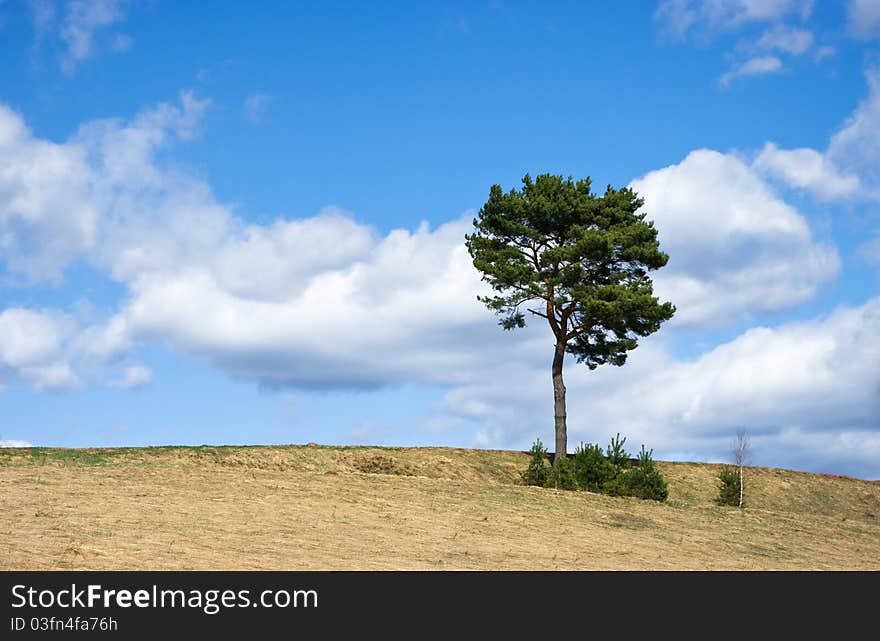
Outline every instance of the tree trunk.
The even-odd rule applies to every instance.
[[[556,344],[552,368],[552,377],[554,393],[555,437],[555,450],[556,460],[566,456],[567,452],[566,400],[566,389],[563,380],[563,364],[565,353],[565,343],[560,341]]]

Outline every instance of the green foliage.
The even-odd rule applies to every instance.
[[[474,265],[497,294],[479,299],[501,316],[500,323],[506,330],[525,326],[524,310],[547,319],[556,337],[577,360],[593,368],[605,363],[623,365],[628,351],[637,347],[637,337],[651,334],[674,314],[675,307],[654,297],[649,271],[665,266],[669,257],[659,249],[656,229],[640,209],[644,201],[631,188],[607,188],[603,196],[593,194],[589,177],[575,182],[570,178],[543,173],[534,180],[527,174],[522,180],[522,189],[503,192],[500,185],[491,186],[489,197],[474,221],[475,232],[465,237]]]
[[[543,486],[569,490],[585,490],[604,493],[614,496],[628,496],[665,502],[668,496],[668,487],[653,458],[653,450],[648,450],[642,445],[637,465],[629,466],[629,455],[622,449],[626,439],[617,434],[607,449],[607,458],[598,444],[580,444],[571,460],[566,457],[558,457],[551,469],[546,464],[547,453],[539,438],[530,451],[532,457],[528,469],[522,473],[523,482],[529,485],[539,485],[539,479],[544,479]]]
[[[611,481],[619,475],[620,468],[604,457],[601,447],[597,444],[586,444],[581,443],[576,450],[573,462],[575,477],[579,488],[595,492],[600,492],[605,484]]]
[[[522,480],[525,485],[545,487],[550,477],[551,470],[547,464],[547,451],[540,439],[537,439],[529,451],[531,458],[528,468],[521,475]]]
[[[628,468],[630,461],[630,457],[623,447],[626,441],[626,436],[622,440],[617,432],[616,437],[612,438],[607,450],[607,457],[611,464],[618,468],[623,469]]]
[[[722,465],[719,471],[718,478],[719,486],[719,494],[715,501],[719,505],[738,507],[740,506],[740,484],[739,471],[735,466],[727,465]]]
[[[567,490],[575,490],[579,489],[578,482],[575,473],[574,467],[568,457],[558,457],[555,461],[545,485],[546,487]]]
[[[642,444],[637,466],[627,470],[618,477],[606,485],[605,489],[609,494],[617,496],[627,496],[660,501],[665,501],[668,496],[668,486],[652,458],[653,450],[647,451]]]

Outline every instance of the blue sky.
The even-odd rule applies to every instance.
[[[222,443],[360,443],[525,448],[537,437],[552,442],[551,339],[543,326],[506,334],[475,300],[482,287],[463,246],[463,236],[493,183],[513,188],[525,172],[591,176],[597,189],[630,184],[643,195],[671,264],[655,274],[656,290],[680,309],[675,319],[641,345],[624,368],[588,369],[567,363],[570,442],[603,441],[618,431],[669,459],[725,461],[738,428],[752,436],[753,463],[880,478],[880,297],[880,174],[880,2],[865,0],[817,3],[806,0],[670,0],[624,3],[385,3],[372,9],[348,2],[309,8],[214,2],[211,9],[160,1],[0,2],[0,259],[0,444],[83,446]]]

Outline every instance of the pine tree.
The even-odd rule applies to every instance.
[[[491,187],[488,199],[474,221],[475,231],[465,238],[475,266],[497,294],[479,299],[501,316],[500,324],[505,330],[525,326],[525,312],[546,320],[555,338],[551,372],[554,394],[556,461],[567,455],[566,390],[563,379],[563,362],[567,352],[592,369],[603,364],[624,365],[628,351],[637,347],[637,339],[654,332],[675,313],[674,305],[655,298],[649,272],[665,265],[669,257],[660,250],[655,227],[639,210],[644,202],[632,189],[608,187],[602,197],[592,193],[590,178],[576,181],[545,173],[532,180],[528,174],[522,179],[522,189],[503,193],[499,184]]]

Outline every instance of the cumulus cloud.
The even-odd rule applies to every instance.
[[[277,220],[269,224],[248,224],[215,198],[206,182],[158,163],[155,155],[174,138],[195,137],[205,103],[184,92],[179,106],[162,104],[127,121],[109,120],[86,124],[67,143],[55,144],[35,139],[18,117],[7,109],[9,165],[17,169],[27,158],[31,171],[9,172],[7,194],[27,193],[36,203],[24,209],[21,197],[0,200],[0,220],[12,220],[7,233],[11,271],[33,265],[44,267],[43,276],[56,276],[78,255],[123,284],[130,292],[119,311],[104,324],[81,328],[70,341],[78,357],[99,360],[123,357],[139,341],[157,341],[196,356],[232,374],[272,385],[317,386],[380,386],[407,381],[454,385],[478,375],[479,364],[510,343],[496,331],[476,297],[484,288],[463,244],[471,216],[435,228],[397,229],[382,236],[338,209],[329,208],[310,218]],[[661,231],[662,246],[674,257],[656,276],[658,293],[678,306],[675,324],[713,323],[791,306],[809,299],[838,270],[835,250],[813,242],[806,222],[795,209],[778,199],[750,168],[734,156],[701,149],[674,166],[653,172],[633,182]],[[90,231],[58,251],[39,239],[59,232],[55,226],[78,219],[61,203],[80,203],[80,226]],[[64,170],[41,177],[47,164],[29,160],[40,153],[65,159]],[[29,232],[35,241],[22,244],[22,230]],[[59,196],[45,202],[54,187]]]
[[[189,211],[188,204],[201,198],[193,192],[205,188],[187,177],[159,171],[152,164],[153,154],[174,136],[189,140],[197,135],[199,118],[207,104],[184,92],[180,107],[164,104],[143,113],[128,123],[111,120],[94,122],[84,126],[69,141],[58,143],[36,138],[19,115],[0,103],[0,252],[8,275],[28,283],[47,281],[58,284],[66,266],[84,256],[117,262],[149,260],[147,256],[139,255],[132,234],[150,233],[149,224],[162,215],[173,221],[167,209],[174,208],[182,213],[178,224],[197,223],[202,213]],[[144,213],[161,204],[164,210],[151,216]],[[97,249],[103,252],[97,258],[91,253]],[[117,238],[111,239],[99,238],[99,234]]]
[[[20,308],[8,308],[0,312],[0,379],[22,381],[40,389],[55,391],[70,389],[78,384],[79,380],[73,371],[65,353],[67,344],[74,332],[74,328],[70,320],[55,312],[41,312]]]
[[[645,340],[624,368],[601,368],[593,372],[570,363],[565,372],[568,391],[570,442],[582,440],[604,442],[618,431],[628,436],[632,447],[645,442],[669,459],[726,460],[732,435],[739,429],[747,429],[755,445],[756,464],[789,465],[823,471],[846,469],[866,478],[880,478],[880,369],[880,344],[871,338],[880,332],[880,299],[872,299],[860,307],[842,307],[825,317],[775,327],[757,327],[693,359],[676,359],[664,350],[656,336]],[[444,409],[452,415],[481,420],[488,424],[476,441],[482,445],[523,447],[537,435],[546,433],[546,418],[551,410],[552,398],[547,363],[515,360],[498,369],[499,378],[487,377],[472,385],[460,386],[446,395]]]
[[[424,225],[414,232],[400,229],[378,238],[370,229],[337,215],[321,216],[291,223],[330,242],[339,240],[337,251],[285,255],[264,253],[252,232],[232,238],[216,247],[215,256],[233,255],[240,271],[219,260],[197,261],[182,269],[144,273],[130,284],[133,297],[116,319],[134,339],[159,340],[201,357],[232,374],[278,385],[354,387],[404,383],[409,380],[447,384],[467,377],[472,369],[473,351],[480,341],[497,342],[495,327],[485,324],[486,312],[475,299],[481,285],[462,241],[470,221],[456,221],[432,230]],[[261,266],[268,263],[269,279],[260,280]],[[293,275],[296,279],[272,278],[273,273]]]
[[[869,93],[831,138],[826,149],[822,151],[805,148],[784,150],[769,142],[754,160],[753,167],[762,174],[773,178],[791,187],[804,190],[824,201],[846,198],[871,199],[880,200],[880,113],[880,67],[870,67],[865,72]]]
[[[268,225],[246,225],[208,203],[201,203],[206,211],[214,211],[221,221],[207,226],[224,230],[208,243],[195,243],[196,251],[172,253],[162,247],[170,238],[152,238],[140,254],[167,257],[123,269],[114,266],[131,291],[130,299],[104,330],[95,330],[99,344],[127,346],[140,341],[158,341],[199,357],[235,376],[255,379],[270,385],[312,387],[381,386],[413,381],[432,384],[459,384],[479,375],[486,360],[499,357],[510,343],[487,319],[488,312],[475,299],[484,289],[462,242],[470,227],[470,216],[430,229],[426,224],[413,231],[398,228],[382,236],[335,209],[304,220],[278,220]],[[674,258],[655,277],[658,293],[678,305],[678,325],[716,323],[791,306],[811,298],[820,285],[836,275],[839,259],[832,248],[813,242],[806,222],[796,210],[777,198],[748,166],[736,157],[705,150],[690,154],[681,164],[650,173],[632,184],[646,199],[646,209],[661,231],[661,244]],[[172,242],[187,244],[181,227]]]
[[[243,299],[284,301],[302,291],[314,273],[344,268],[366,256],[377,240],[370,228],[355,222],[348,213],[338,208],[327,207],[315,217],[298,220],[278,220],[268,225],[247,225],[234,237],[218,246],[212,259],[210,268],[220,287]]]
[[[23,440],[7,439],[0,439],[0,448],[26,448],[33,447],[31,443]]]
[[[853,196],[861,190],[861,184],[858,175],[844,175],[826,155],[810,148],[802,148],[791,150],[779,149],[774,143],[767,143],[754,160],[753,167],[759,172],[779,180],[795,188],[810,192],[821,200],[826,201]]]
[[[668,265],[654,275],[657,293],[679,307],[673,323],[717,323],[757,312],[782,309],[810,299],[821,285],[836,276],[840,261],[834,248],[813,241],[806,221],[794,208],[778,198],[747,164],[735,156],[708,150],[698,150],[689,154],[681,163],[655,171],[633,181],[631,185],[645,200],[644,209],[657,226],[662,248],[671,256]]]
[[[34,137],[20,116],[4,105],[0,105],[0,251],[7,270],[29,282],[42,280],[59,281],[65,266],[73,259],[92,247],[96,238],[99,213],[93,189],[93,176],[84,150],[76,145],[57,144]]]

